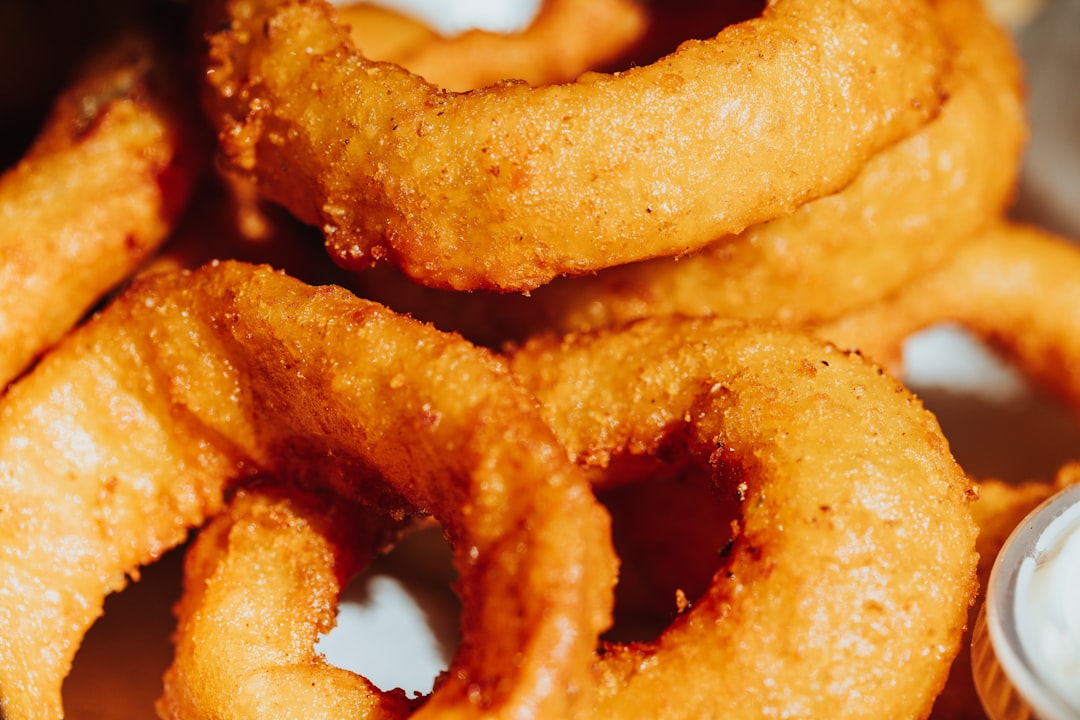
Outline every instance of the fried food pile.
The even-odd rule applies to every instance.
[[[964,472],[932,412],[903,384],[905,338],[934,324],[959,324],[1080,411],[1080,252],[1071,241],[1006,219],[1026,136],[1021,67],[1009,37],[978,0],[779,0],[711,8],[614,0],[547,0],[521,33],[442,36],[419,21],[368,5],[335,7],[320,0],[196,0],[190,3],[121,3],[83,29],[65,76],[46,99],[17,105],[17,127],[35,127],[0,178],[0,335],[9,347],[0,371],[0,718],[64,718],[63,681],[106,599],[175,547],[186,552],[171,661],[154,711],[160,718],[423,718],[982,717],[965,662],[966,628],[995,549],[1024,509],[1079,473],[1017,487]],[[451,547],[461,603],[461,644],[429,695],[386,689],[326,661],[315,644],[334,624],[343,587],[409,533],[436,524]],[[29,36],[43,25],[25,8],[0,33]]]

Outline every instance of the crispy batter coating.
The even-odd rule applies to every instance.
[[[693,457],[712,466],[717,492],[738,498],[742,508],[734,538],[705,593],[654,642],[606,646],[598,664],[603,689],[593,716],[608,718],[652,718],[752,717],[926,717],[956,655],[975,588],[975,527],[968,505],[973,496],[971,484],[953,459],[934,417],[904,388],[875,365],[805,335],[711,319],[652,318],[618,330],[531,340],[511,361],[515,374],[539,399],[544,415],[574,459],[594,470],[596,487],[618,485],[628,456]]]
[[[588,276],[559,279],[526,295],[461,294],[419,287],[394,271],[379,268],[358,275],[360,293],[491,346],[546,330],[586,330],[653,315],[684,314],[772,320],[795,326],[826,321],[885,297],[911,279],[943,262],[950,252],[1000,214],[1014,188],[1026,126],[1023,114],[1019,63],[1009,39],[990,19],[980,0],[941,0],[934,9],[956,51],[946,83],[948,97],[939,116],[917,133],[872,157],[852,184],[835,194],[809,202],[790,214],[721,240],[690,257],[662,258],[610,268]]]
[[[940,324],[954,324],[969,331],[1003,355],[1030,378],[1066,402],[1074,413],[1080,413],[1080,385],[1076,368],[1080,352],[1076,339],[1080,330],[1080,252],[1073,241],[1030,226],[1003,223],[994,226],[954,253],[942,267],[913,281],[890,298],[818,329],[820,333],[848,347],[855,347],[898,368],[903,364],[903,340],[921,329]],[[984,584],[998,549],[1019,520],[1042,500],[1080,477],[1074,464],[1061,469],[1055,482],[1031,481],[1014,485],[991,479],[980,483],[980,498],[973,508],[979,525],[980,579]],[[984,716],[972,681],[969,652],[966,645],[953,667],[949,682],[934,708],[934,718],[981,720]]]
[[[180,624],[175,634],[175,659],[164,678],[164,695],[158,704],[160,718],[283,718],[312,719],[406,717],[420,704],[399,691],[382,692],[362,676],[333,666],[313,650],[320,635],[334,626],[339,595],[350,576],[369,562],[376,550],[389,539],[393,523],[365,506],[349,503],[339,497],[306,493],[289,487],[242,489],[197,537],[185,558],[184,591],[176,610]]]
[[[595,704],[558,717],[640,717],[681,718],[718,717],[926,717],[957,651],[975,584],[975,526],[968,507],[972,487],[951,457],[935,421],[903,388],[872,365],[804,335],[715,321],[666,318],[599,335],[534,341],[512,359],[513,370],[538,395],[544,414],[578,462],[597,471],[597,487],[635,481],[620,457],[656,453],[667,459],[686,452],[711,465],[717,492],[739,500],[742,509],[732,542],[707,591],[654,643],[606,644],[595,665],[602,687]],[[311,508],[295,498],[244,492],[199,538],[189,562],[187,591],[180,606],[177,661],[167,678],[166,717],[247,717],[265,713],[304,717],[337,717],[346,712],[399,718],[407,706],[397,693],[384,697],[356,676],[326,667],[311,650],[318,632],[326,627],[344,576],[357,565],[348,555],[358,547],[361,557],[377,544],[379,524],[344,506]],[[440,711],[467,715],[477,708],[467,703]]]
[[[846,185],[873,153],[918,129],[938,111],[947,52],[929,5],[922,0],[851,2],[843,0],[784,0],[771,4],[760,17],[728,27],[712,40],[687,42],[672,54],[649,65],[614,74],[586,74],[573,83],[538,87],[510,83],[459,94],[435,87],[397,66],[366,61],[356,50],[330,8],[320,1],[226,0],[221,31],[211,34],[205,103],[232,166],[256,178],[263,193],[324,230],[331,254],[344,266],[360,268],[387,259],[424,285],[461,289],[527,290],[563,274],[580,274],[634,260],[691,252],[722,236],[772,218]]]
[[[961,326],[1014,362],[1026,375],[1080,412],[1080,296],[1080,251],[1074,241],[1032,226],[1002,222],[989,228],[972,241],[961,246],[941,267],[916,279],[891,296],[863,310],[817,328],[819,333],[843,346],[859,348],[864,353],[898,368],[905,339],[919,330],[935,325],[950,323]]]
[[[1001,212],[1012,193],[1026,129],[1022,106],[1020,65],[1008,37],[990,20],[979,0],[939,0],[934,9],[955,52],[945,86],[948,97],[939,115],[919,132],[869,159],[853,183],[838,193],[808,203],[792,213],[713,244],[697,255],[679,259],[665,258],[606,271],[590,277],[560,281],[561,289],[543,288],[522,303],[526,318],[532,305],[555,328],[578,329],[622,322],[646,314],[688,314],[776,320],[792,325],[832,317],[879,298],[941,262],[950,251]]]
[[[0,387],[6,384],[67,331],[112,288],[122,281],[164,241],[188,198],[209,151],[194,99],[179,86],[174,60],[147,35],[133,34],[86,65],[78,79],[59,97],[37,140],[18,164],[0,177],[0,344]]]
[[[894,295],[863,310],[818,328],[819,333],[847,347],[854,347],[897,368],[903,367],[903,341],[915,332],[939,324],[954,324],[968,331],[1007,358],[1029,378],[1067,403],[1073,412],[1080,415],[1080,385],[1077,367],[1080,351],[1076,338],[1080,336],[1080,252],[1073,241],[1030,226],[1002,223],[992,227],[954,253],[943,266],[914,280]],[[995,480],[980,482],[980,498],[973,508],[979,525],[980,579],[984,583],[998,550],[1019,519],[1054,492],[1078,479],[1077,466],[1062,467],[1055,482],[1031,481],[1014,485]],[[970,656],[966,645],[934,710],[934,718],[981,720],[984,716],[971,677]]]
[[[530,25],[520,32],[503,34],[474,29],[452,37],[442,37],[420,22],[374,5],[355,3],[340,6],[336,10],[340,22],[349,27],[349,37],[355,47],[369,60],[394,62],[437,85],[453,91],[465,91],[507,79],[519,79],[534,85],[571,81],[582,72],[598,67],[623,53],[641,38],[646,28],[647,15],[644,6],[632,0],[545,0]]]
[[[0,604],[0,701],[5,719],[61,717],[60,687],[80,640],[101,610],[104,597],[220,508],[225,484],[254,474],[310,479],[398,515],[435,512],[455,547],[466,637],[451,673],[428,704],[431,713],[461,704],[516,716],[523,707],[553,717],[565,714],[580,692],[588,696],[588,669],[597,634],[609,623],[614,569],[606,515],[535,410],[535,401],[512,382],[501,363],[484,351],[331,286],[313,288],[269,269],[223,262],[193,273],[158,273],[145,277],[67,339],[9,391],[0,407],[0,574],[8,601]],[[196,679],[210,685],[243,680],[226,666],[211,666],[221,675],[202,674]]]
[[[978,482],[978,501],[932,415],[889,374],[910,333],[945,321],[965,326],[1080,411],[1080,250],[1060,237],[1002,221],[1024,140],[1019,65],[1010,43],[976,0],[768,0],[762,13],[723,3],[732,24],[717,35],[610,75],[608,60],[640,38],[650,6],[634,0],[546,0],[533,26],[509,37],[473,32],[449,39],[372,7],[331,9],[323,0],[202,0],[177,5],[192,17],[203,107],[219,135],[223,173],[204,173],[204,120],[159,48],[137,38],[87,68],[62,96],[26,157],[0,177],[0,386],[0,689],[0,719],[61,718],[63,678],[105,598],[199,528],[187,559],[174,657],[157,710],[162,718],[367,717],[648,718],[753,717],[980,718],[963,628],[1001,541],[1030,506],[1080,476],[1080,464],[1063,467],[1055,483]],[[410,698],[328,665],[313,645],[333,623],[340,587],[419,517],[442,522],[460,571],[464,643],[430,696]],[[21,128],[66,59],[0,78]],[[503,358],[338,288],[309,286],[359,271],[360,292],[507,353]],[[617,590],[623,616],[657,623],[648,637],[609,634],[616,544],[626,554]],[[111,12],[54,55],[67,58],[121,18],[143,18],[137,1]],[[194,272],[175,272],[223,256],[272,263],[300,279],[242,263],[216,262]],[[134,284],[74,331],[91,306],[135,272]],[[2,11],[5,38],[29,27],[21,9]],[[173,244],[149,266],[143,262],[171,233]]]

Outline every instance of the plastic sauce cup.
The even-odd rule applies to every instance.
[[[981,702],[992,720],[1080,720],[1080,485],[1073,485],[1039,505],[1012,533],[996,558],[986,590],[986,599],[974,626],[972,642],[972,671]]]

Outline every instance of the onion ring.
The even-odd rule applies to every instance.
[[[377,5],[354,2],[336,7],[341,22],[350,27],[350,39],[371,59],[396,62],[444,87],[475,87],[509,75],[535,84],[569,80],[592,65],[628,48],[642,35],[645,27],[645,9],[633,0],[590,0],[582,4],[566,0],[545,2],[533,22],[522,32],[509,34],[475,31],[444,38],[422,22]],[[223,173],[215,170],[201,185],[192,205],[168,244],[144,271],[193,269],[214,259],[232,259],[269,264],[307,282],[348,284],[351,276],[345,271],[327,267],[330,261],[325,253],[311,247],[313,228],[302,226],[283,209],[259,197],[254,184],[234,174]]]
[[[960,248],[941,268],[920,277],[889,298],[817,329],[818,333],[888,363],[898,374],[904,369],[904,341],[915,332],[937,325],[954,325],[968,331],[1022,371],[1031,380],[1065,402],[1074,414],[1080,416],[1080,387],[1075,370],[1080,354],[1080,313],[1080,252],[1073,241],[1034,227],[1005,222],[994,227]],[[1025,513],[1058,489],[1078,480],[1078,467],[1068,465],[1059,470],[1056,482],[1028,481],[1017,485],[990,480],[980,482],[980,500],[972,507],[979,525],[980,578],[984,582],[1000,544]],[[950,718],[961,716],[958,709],[980,708],[971,673],[970,658],[966,645],[935,708],[935,717]]]
[[[93,319],[70,335],[9,391],[0,405],[0,511],[0,572],[9,601],[0,606],[0,703],[6,720],[61,715],[60,687],[81,637],[101,611],[104,597],[221,507],[224,485],[254,473],[319,479],[334,490],[400,514],[434,511],[456,549],[466,636],[451,673],[426,705],[432,712],[458,704],[515,714],[524,707],[558,717],[588,688],[587,677],[596,635],[609,621],[614,569],[606,515],[536,412],[535,405],[491,354],[333,287],[314,288],[273,272],[238,263],[219,263],[193,273],[157,273],[141,278]],[[236,682],[221,665],[217,682]],[[482,643],[480,637],[500,637],[497,644]]]
[[[687,451],[713,467],[719,492],[740,496],[743,514],[726,559],[707,592],[653,644],[606,644],[596,664],[602,691],[586,717],[640,717],[643,711],[667,718],[817,716],[870,718],[925,715],[941,688],[959,644],[975,584],[975,528],[968,506],[972,487],[951,456],[934,419],[904,389],[871,364],[808,336],[718,321],[664,318],[639,323],[620,331],[533,341],[511,359],[514,370],[540,397],[544,414],[577,461],[597,472],[597,488],[627,481],[618,456]],[[270,523],[245,506],[214,521],[209,539],[199,539],[190,580],[195,589],[181,604],[180,659],[205,646],[219,649],[187,672],[191,684],[235,654],[254,659],[290,657],[300,676],[311,668],[310,648],[319,625],[311,613],[294,622],[235,588],[255,585],[272,589],[265,603],[282,608],[288,598],[310,598],[306,577],[289,568],[297,549],[266,553],[268,545],[295,549],[310,542],[322,547],[316,600],[301,600],[321,612],[341,586],[333,577],[343,543],[334,538],[349,519],[320,513],[314,520],[285,513],[277,503]],[[244,674],[274,702],[278,672]],[[297,652],[274,651],[278,631],[304,646]],[[220,717],[218,713],[168,715],[172,717]],[[217,695],[254,697],[232,689]],[[312,713],[300,700],[301,716]]]
[[[79,320],[106,293],[124,279],[164,241],[185,204],[209,153],[194,101],[179,90],[172,59],[147,35],[131,34],[83,67],[79,77],[57,100],[43,130],[18,164],[0,177],[0,344],[0,387],[10,381]]]
[[[243,488],[197,537],[185,557],[184,590],[176,610],[178,621],[173,664],[164,676],[164,694],[157,706],[162,718],[261,717],[332,718],[406,717],[419,705],[400,691],[381,692],[362,676],[332,666],[312,651],[320,635],[333,627],[338,598],[346,581],[370,560],[375,550],[389,540],[392,524],[366,507],[347,503],[336,497],[261,487],[256,493]]]
[[[320,1],[234,0],[225,4],[223,30],[211,34],[205,101],[228,159],[237,170],[256,178],[262,192],[306,222],[322,226],[331,255],[344,266],[360,268],[388,259],[424,285],[458,289],[528,290],[564,274],[580,274],[635,260],[691,252],[722,236],[785,213],[847,184],[873,153],[918,129],[937,112],[946,50],[929,6],[920,0],[860,3],[778,0],[761,17],[726,28],[713,40],[686,43],[664,59],[614,75],[586,74],[572,84],[537,87],[508,83],[459,95],[437,88],[396,66],[366,61],[350,44],[332,9]],[[671,117],[679,117],[678,132],[668,132]]]
[[[712,466],[718,493],[740,497],[742,514],[733,542],[707,591],[653,643],[608,644],[599,662],[601,696],[593,716],[689,718],[714,717],[918,717],[927,715],[957,652],[975,586],[975,528],[968,506],[972,487],[952,457],[935,419],[904,388],[872,364],[807,336],[710,319],[652,318],[619,330],[532,340],[510,360],[516,376],[538,397],[545,417],[577,463],[593,468],[598,489],[623,483],[627,460],[650,454],[678,458],[685,451]]]
[[[793,213],[721,240],[690,257],[657,259],[603,270],[592,276],[559,279],[527,295],[458,294],[422,288],[384,267],[357,275],[359,293],[491,347],[547,330],[562,332],[608,326],[651,315],[686,314],[775,321],[792,326],[824,322],[890,295],[907,281],[943,263],[951,251],[999,216],[1013,192],[1025,133],[1019,63],[1008,37],[993,23],[979,0],[941,0],[934,9],[956,52],[945,86],[949,95],[939,116],[917,133],[871,158],[853,183],[836,194],[809,202]]]
[[[955,325],[969,332],[1022,371],[1031,380],[1064,402],[1080,417],[1080,382],[1074,369],[1080,357],[1080,313],[1080,252],[1073,241],[1031,226],[1003,222],[958,249],[943,266],[911,282],[891,297],[816,329],[818,333],[846,347],[856,347],[902,373],[905,340],[918,331],[937,325]],[[1026,512],[1057,490],[1077,480],[1078,468],[1068,465],[1059,470],[1056,482],[1030,481],[1016,485],[988,479],[980,483],[980,498],[973,508],[979,526],[980,578],[984,582],[1000,544]],[[954,664],[950,679],[935,708],[935,717],[950,718],[959,716],[958,708],[980,708],[972,677],[967,646]]]
[[[1080,253],[1075,242],[1036,227],[1005,222],[991,228],[957,250],[942,267],[911,282],[898,293],[863,310],[817,328],[818,333],[843,346],[854,347],[899,371],[902,365],[903,341],[915,332],[937,324],[958,324],[1004,355],[1032,379],[1068,403],[1075,411],[1080,412],[1080,377],[1074,369],[1080,356]]]
[[[510,78],[523,80],[531,85],[570,81],[583,72],[615,59],[643,36],[647,18],[643,6],[633,0],[546,0],[529,26],[520,32],[506,34],[474,30],[450,37],[442,37],[419,22],[374,5],[351,3],[335,8],[340,22],[350,28],[350,41],[370,60],[393,62],[439,86],[453,91],[465,91]]]
[[[978,0],[939,0],[934,10],[955,52],[945,85],[948,96],[940,115],[918,133],[870,158],[854,182],[838,193],[808,203],[791,214],[714,243],[695,256],[680,259],[666,258],[608,270],[587,278],[558,280],[561,289],[543,288],[521,302],[524,317],[540,313],[550,326],[565,330],[623,323],[643,313],[709,315],[778,321],[794,326],[833,318],[888,295],[919,274],[940,265],[954,249],[1000,214],[1013,194],[1026,132],[1022,98],[1022,69],[1009,37],[996,25]],[[530,313],[529,304],[541,306]]]

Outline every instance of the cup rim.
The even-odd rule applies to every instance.
[[[994,673],[976,671],[976,685],[984,705],[993,693],[984,685],[995,682],[1008,681],[1020,698],[1040,720],[1078,720],[1080,711],[1062,696],[1042,677],[1025,649],[1022,627],[1017,623],[1016,609],[1021,584],[1029,581],[1036,559],[1053,543],[1070,531],[1080,531],[1080,484],[1075,484],[1057,493],[1028,514],[1009,536],[995,560],[987,586],[982,618],[994,658],[1002,672]]]

